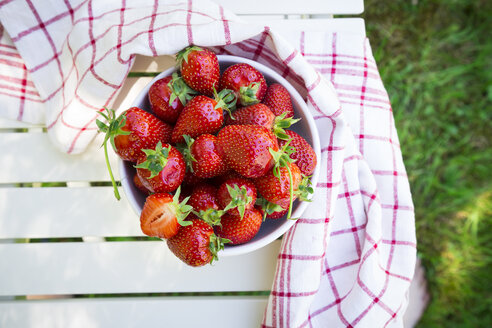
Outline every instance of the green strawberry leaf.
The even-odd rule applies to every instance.
[[[155,148],[155,150],[151,149],[141,149],[146,155],[146,160],[140,164],[133,166],[136,168],[140,168],[149,170],[152,174],[147,179],[151,179],[159,174],[167,164],[170,150],[171,150],[171,144],[166,148],[162,148],[162,143],[159,141]]]

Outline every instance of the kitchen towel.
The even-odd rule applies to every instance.
[[[416,246],[413,204],[389,101],[366,37],[357,34],[303,31],[291,32],[287,41],[274,29],[244,21],[215,3],[205,0],[171,1],[145,0],[138,1],[122,0],[2,0],[0,7],[0,117],[45,124],[52,142],[63,152],[82,153],[97,133],[95,122],[99,111],[116,97],[138,54],[149,56],[173,54],[190,44],[210,47],[220,54],[232,54],[256,60],[274,69],[295,86],[304,96],[319,129],[321,142],[320,176],[312,203],[291,229],[284,235],[271,292],[263,319],[263,327],[376,327],[401,326],[409,286],[414,273]]]

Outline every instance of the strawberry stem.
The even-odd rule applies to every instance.
[[[108,152],[107,147],[107,142],[104,142],[103,146],[104,146],[105,159],[108,170],[112,183],[114,191],[114,194],[117,200],[119,200],[121,199],[117,186],[117,184],[114,178],[109,160]]]
[[[273,132],[276,136],[278,138],[284,140],[289,140],[290,136],[286,134],[285,129],[289,128],[294,124],[301,120],[300,119],[288,118],[286,118],[287,113],[285,112],[280,115],[275,117],[273,127]]]
[[[188,55],[193,51],[202,51],[203,49],[197,46],[191,45],[193,46],[189,46],[183,49],[176,54],[176,59],[179,66],[181,67],[182,61],[184,60],[187,64],[188,60]]]
[[[185,106],[187,102],[193,98],[198,92],[189,87],[181,77],[175,72],[172,76],[172,80],[168,84],[169,89],[170,87],[171,93],[169,99],[169,104],[171,107],[176,98],[178,98],[182,105]]]
[[[114,150],[116,153],[116,146],[115,148],[114,138],[119,135],[129,135],[131,131],[126,131],[122,129],[126,123],[126,117],[124,113],[116,118],[116,114],[114,110],[104,107],[106,114],[103,112],[98,112],[107,122],[107,124],[99,120],[96,120],[96,124],[99,128],[99,132],[105,133],[105,137],[103,143],[106,164],[108,169],[114,190],[114,193],[117,200],[121,199],[117,186],[117,184],[114,178],[109,160],[108,152],[107,147],[107,143],[109,140]]]
[[[237,100],[233,91],[228,89],[224,89],[217,93],[215,88],[213,89],[214,93],[214,98],[217,103],[214,108],[215,109],[221,108],[229,113],[231,119],[234,119],[232,113],[236,108],[236,106]]]
[[[247,106],[256,104],[260,102],[257,98],[256,94],[258,91],[260,87],[260,82],[252,82],[250,85],[246,86],[241,86],[239,89],[239,101],[243,106]]]
[[[231,243],[231,240],[225,238],[221,238],[213,233],[210,236],[209,249],[212,255],[212,260],[211,258],[210,264],[212,264],[214,260],[218,262],[218,256],[217,254],[219,251],[224,249],[224,244],[227,243]]]
[[[289,165],[286,166],[289,176],[289,209],[287,215],[287,219],[291,219],[292,210],[293,202],[293,196],[294,192],[293,187],[293,179],[291,170]]]

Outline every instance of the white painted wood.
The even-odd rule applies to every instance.
[[[246,297],[234,297],[162,297],[95,299],[72,299],[60,300],[0,302],[0,323],[1,327],[18,328],[25,327],[48,328],[83,328],[106,327],[221,327],[248,328],[260,326],[267,300],[266,296]]]
[[[25,128],[42,127],[42,125],[36,124],[24,123],[19,121],[13,120],[8,119],[0,117],[0,129],[14,129]]]
[[[101,237],[108,236],[142,236],[139,218],[126,200],[121,187],[122,200],[118,201],[114,197],[112,187],[79,187],[75,188],[55,187],[47,188],[0,188],[0,238],[48,238],[97,236]]]
[[[69,155],[61,152],[52,144],[46,133],[2,133],[0,140],[0,168],[0,183],[33,182],[74,181],[109,181],[109,175],[106,168],[103,149],[100,147],[102,139],[100,134],[97,140],[91,144],[86,152],[76,155]],[[116,156],[111,149],[109,152],[115,178],[119,177]]]
[[[364,9],[363,4],[363,0],[313,0],[293,1],[271,0],[266,1],[258,0],[251,0],[247,1],[237,0],[214,0],[218,3],[229,10],[237,14],[358,14],[362,13]]]
[[[182,292],[243,291],[270,290],[273,279],[277,256],[281,242],[277,240],[261,249],[244,255],[220,258],[215,264],[197,268],[189,267],[174,256],[163,241],[84,243],[42,243],[20,244],[0,244],[0,295],[29,295],[112,293]]]

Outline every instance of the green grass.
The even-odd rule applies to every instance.
[[[492,327],[492,32],[492,1],[439,0],[431,1],[389,0],[366,0],[364,18],[374,54],[382,77],[390,97],[414,200],[419,254],[426,270],[431,302],[418,327]]]

